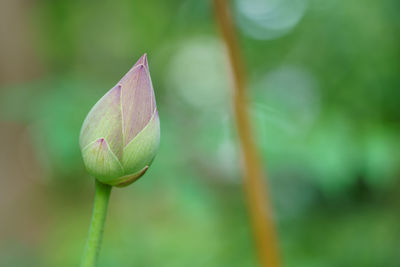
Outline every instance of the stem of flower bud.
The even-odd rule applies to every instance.
[[[99,254],[105,221],[107,213],[107,209],[112,186],[107,185],[103,184],[96,179],[96,187],[95,194],[93,211],[89,231],[85,251],[81,263],[81,267],[95,267],[97,259]]]

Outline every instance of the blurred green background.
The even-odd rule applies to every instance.
[[[94,103],[122,77],[143,53],[147,52],[160,115],[162,135],[160,151],[145,177],[127,188],[113,190],[99,266],[228,266],[233,267],[258,266],[243,193],[236,133],[232,116],[230,75],[225,50],[215,25],[211,1],[183,0],[155,1],[1,0],[0,8],[0,266],[78,266],[82,254],[90,218],[94,187],[92,178],[85,173],[78,145],[79,131],[84,118]],[[251,114],[272,197],[284,266],[292,267],[400,266],[400,21],[398,0],[234,0],[232,5],[248,74],[251,99]]]

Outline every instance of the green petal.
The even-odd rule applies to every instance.
[[[111,151],[109,146],[104,138],[99,138],[101,139],[96,140],[85,147],[82,152],[83,158],[87,171],[97,179],[102,182],[107,184],[111,182],[119,177],[123,175],[124,171],[119,161],[113,152]]]
[[[123,187],[127,186],[136,181],[145,174],[146,171],[148,170],[149,166],[145,166],[144,168],[139,171],[135,173],[126,175],[119,178],[111,183],[109,184],[118,187]]]
[[[83,124],[80,135],[80,145],[82,149],[95,140],[102,138],[106,139],[110,148],[117,157],[120,158],[122,153],[122,120],[120,100],[121,92],[121,86],[117,85],[108,92],[96,103],[87,116]]]
[[[127,144],[123,150],[122,163],[123,168],[125,169],[125,173],[132,174],[142,170],[145,166],[149,166],[154,158],[158,149],[159,144],[160,140],[160,125],[158,113],[156,110],[151,119],[142,131],[138,133],[136,137]]]

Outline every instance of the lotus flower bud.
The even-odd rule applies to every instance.
[[[158,149],[160,137],[160,129],[159,118],[152,84],[149,72],[146,54],[144,54],[122,79],[95,104],[88,114],[83,124],[80,135],[80,146],[87,171],[102,183],[117,186],[125,186],[135,181],[145,173],[153,160]]]

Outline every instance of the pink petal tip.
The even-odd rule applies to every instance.
[[[141,65],[146,67],[147,68],[148,68],[148,64],[147,55],[148,54],[144,53],[135,64],[133,67],[135,67]]]

